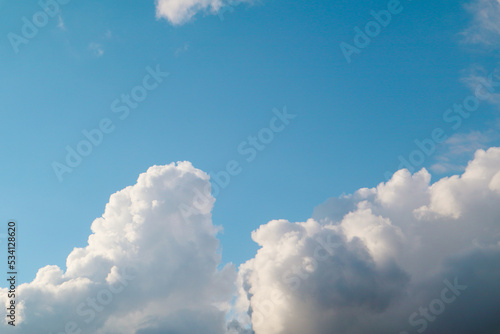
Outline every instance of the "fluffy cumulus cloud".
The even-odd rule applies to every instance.
[[[236,275],[232,264],[218,269],[220,263],[219,246],[216,236],[219,229],[212,224],[210,212],[213,204],[213,198],[208,198],[205,206],[193,205],[197,192],[202,191],[209,183],[209,176],[186,162],[164,166],[154,166],[139,177],[137,183],[112,195],[102,216],[93,222],[91,235],[85,248],[75,248],[67,258],[67,271],[55,266],[47,266],[39,270],[34,281],[18,286],[18,302],[17,331],[24,334],[57,333],[118,333],[122,334],[185,333],[224,333],[226,329],[226,315]],[[0,289],[0,305],[8,305],[7,289]],[[179,210],[180,205],[192,207],[191,214],[184,217]],[[0,332],[7,332],[7,325],[2,321]],[[4,308],[2,319],[7,319]]]
[[[406,170],[397,171],[390,180],[371,189],[363,188],[351,195],[329,200],[315,209],[312,218],[305,222],[272,221],[253,231],[252,238],[261,246],[255,257],[240,266],[238,282],[240,296],[236,305],[241,323],[253,324],[255,334],[394,333],[473,333],[500,334],[500,314],[498,310],[500,269],[500,148],[491,148],[487,151],[478,150],[462,175],[448,177],[431,184],[431,175],[425,169],[413,175]]]
[[[462,174],[444,178],[432,183],[430,174],[424,169],[414,174],[404,170],[397,171],[390,180],[373,188],[363,188],[350,195],[330,199],[316,208],[311,218],[304,222],[273,220],[255,230],[251,238],[261,246],[254,257],[241,265],[237,274],[232,265],[221,266],[217,236],[219,229],[212,224],[211,215],[214,199],[206,196],[200,204],[200,195],[210,188],[208,175],[187,162],[153,167],[139,177],[137,183],[112,195],[103,215],[94,221],[86,248],[75,248],[68,257],[66,271],[54,265],[41,268],[33,281],[18,286],[18,331],[24,334],[59,333],[128,334],[193,333],[216,334],[318,334],[333,333],[366,334],[451,333],[499,334],[500,330],[499,304],[500,290],[500,147],[477,151]],[[7,289],[0,289],[0,304],[8,306]],[[0,330],[5,332],[8,325],[1,323]]]
[[[206,13],[217,14],[225,11],[233,6],[242,2],[249,2],[249,0],[156,0],[156,13],[158,18],[166,18],[172,25],[181,25],[192,19],[197,13],[202,12]]]

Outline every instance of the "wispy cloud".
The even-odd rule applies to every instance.
[[[226,9],[243,2],[250,2],[253,0],[156,0],[156,14],[158,18],[165,18],[173,25],[181,25],[191,20],[196,14],[200,12],[213,14],[214,15]]]
[[[498,68],[492,72],[487,71],[484,67],[477,65],[473,65],[467,70],[463,72],[462,81],[478,96],[480,95],[485,97],[485,101],[486,100],[493,104],[500,105],[500,71]]]
[[[455,134],[449,138],[441,145],[437,149],[436,158],[437,162],[431,166],[431,170],[438,173],[442,173],[464,171],[467,163],[473,155],[476,150],[488,148],[488,144],[499,138],[497,125],[497,129],[490,129],[484,132],[474,131],[467,133],[459,133]]]
[[[465,6],[473,15],[473,19],[470,27],[465,31],[463,33],[466,42],[470,43],[481,44],[498,48],[500,39],[500,0],[476,0]]]
[[[185,42],[183,46],[180,47],[175,50],[174,55],[177,57],[184,53],[188,51],[190,46],[189,43]]]
[[[89,44],[89,48],[92,52],[95,57],[102,57],[104,54],[104,43],[113,38],[113,36],[112,32],[108,29],[107,31],[96,40],[101,41],[99,42],[92,42]]]
[[[61,15],[58,15],[58,22],[57,27],[60,29],[65,31],[66,29],[65,23]]]
[[[99,57],[103,56],[104,52],[103,46],[101,44],[97,43],[90,43],[89,45],[89,49],[92,51],[94,56]]]

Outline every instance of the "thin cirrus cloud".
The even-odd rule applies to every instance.
[[[87,247],[74,249],[67,258],[67,271],[53,265],[41,268],[33,281],[19,286],[18,330],[24,334],[73,332],[86,333],[156,334],[161,333],[260,334],[303,333],[320,334],[338,332],[353,334],[360,333],[498,333],[500,325],[499,315],[493,312],[499,300],[500,256],[500,147],[478,150],[463,174],[444,178],[432,184],[430,174],[424,169],[413,175],[406,170],[397,171],[390,180],[373,188],[363,188],[350,195],[330,199],[316,208],[311,219],[305,222],[275,220],[261,226],[251,236],[261,246],[256,255],[236,271],[233,265],[220,266],[219,242],[216,236],[220,229],[212,224],[211,213],[215,199],[209,197],[200,208],[197,195],[209,185],[209,176],[187,162],[153,167],[139,176],[137,183],[112,195],[102,216],[93,222]],[[0,303],[8,307],[8,289],[0,289]],[[185,205],[192,209],[188,217],[179,209]],[[8,326],[4,321],[0,326],[4,331]]]
[[[472,13],[473,17],[471,26],[463,33],[465,38],[466,42],[484,44],[493,47],[498,47],[500,28],[500,0],[476,0],[465,6]]]
[[[443,144],[438,147],[436,159],[437,162],[430,167],[431,170],[438,173],[454,172],[466,170],[464,164],[469,160],[473,153],[479,149],[484,149],[492,145],[491,143],[499,138],[497,129],[500,129],[500,122],[493,128],[483,132],[477,131],[472,131],[468,133],[456,133],[446,140]]]
[[[500,93],[498,87],[500,86],[499,81],[500,75],[500,71],[497,69],[489,73],[485,68],[476,64],[477,65],[472,66],[467,70],[463,72],[463,76],[462,81],[470,88],[472,92],[476,93],[477,87],[483,86],[484,87],[488,87],[487,91],[479,92],[483,95],[485,95],[485,99],[490,103],[495,105],[500,106]]]

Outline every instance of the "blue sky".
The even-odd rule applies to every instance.
[[[464,72],[478,62],[491,69],[495,60],[465,42],[461,34],[473,19],[462,2],[401,2],[402,9],[361,54],[354,54],[349,65],[338,46],[342,42],[352,43],[355,26],[363,26],[371,19],[370,11],[388,8],[386,1],[310,1],[306,2],[266,1],[251,5],[242,3],[220,15],[198,14],[184,25],[172,25],[165,19],[155,17],[154,1],[88,2],[71,1],[26,44],[20,44],[16,54],[8,38],[1,39],[0,82],[3,162],[0,167],[2,189],[0,210],[3,220],[17,219],[20,225],[20,271],[23,282],[33,279],[37,269],[45,264],[64,265],[66,256],[74,247],[86,244],[90,222],[101,214],[110,194],[130,184],[151,165],[187,160],[204,171],[220,171],[231,160],[243,161],[243,171],[219,194],[213,214],[214,223],[225,227],[222,236],[224,262],[243,263],[256,249],[249,232],[275,217],[298,221],[308,218],[314,206],[329,198],[384,181],[384,172],[394,172],[399,164],[398,155],[407,155],[415,149],[414,139],[428,138],[435,127],[445,127],[448,134],[488,130],[498,114],[495,107],[485,104],[455,132],[441,119],[444,111],[471,93],[463,81]],[[74,147],[84,138],[80,131],[96,128],[102,118],[111,118],[117,127],[74,171],[59,182],[51,166],[54,161],[64,162],[66,145]],[[269,124],[273,108],[284,108],[297,116],[250,164],[236,151],[239,143]],[[142,82],[147,66],[171,73],[123,122],[110,109],[110,103]],[[35,1],[17,2],[3,1],[0,35],[21,34],[22,16],[29,17],[41,9]],[[437,161],[434,155],[427,158],[423,166],[429,167]]]
[[[428,140],[437,128],[448,140],[435,146],[414,171],[424,167],[432,173],[432,181],[461,172],[476,150],[499,145],[498,91],[458,123],[443,118],[448,109],[472,96],[483,78],[498,70],[498,38],[494,36],[500,29],[483,24],[477,7],[495,1],[400,1],[400,12],[348,62],[340,46],[342,42],[354,45],[355,27],[364,28],[373,18],[369,12],[385,10],[391,1],[288,1],[232,2],[217,13],[206,7],[177,23],[178,16],[158,12],[155,1],[73,1],[58,5],[58,11],[24,43],[12,43],[13,34],[23,36],[23,25],[42,9],[37,1],[4,1],[0,1],[0,78],[0,113],[2,162],[0,166],[0,221],[16,220],[19,225],[18,247],[20,282],[32,282],[38,269],[50,264],[65,268],[67,255],[76,247],[86,247],[92,221],[102,215],[110,195],[132,184],[152,165],[164,165],[179,161],[190,161],[196,168],[212,174],[226,169],[227,162],[236,161],[242,169],[216,197],[212,221],[224,229],[219,237],[223,264],[232,263],[238,266],[253,257],[259,247],[252,239],[251,232],[275,218],[292,222],[307,221],[316,206],[333,197],[350,194],[363,187],[374,187],[398,170],[401,156],[407,160],[420,147],[414,142]],[[82,131],[91,131],[108,118],[113,128],[81,163],[59,179],[52,165],[65,162],[68,146],[74,149],[85,137]],[[284,110],[295,116],[248,162],[237,148],[267,127]],[[154,71],[167,72],[123,120],[112,106],[113,102],[132,92]]]

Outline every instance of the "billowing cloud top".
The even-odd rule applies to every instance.
[[[305,222],[274,220],[252,232],[252,239],[261,246],[254,258],[241,265],[237,275],[231,264],[219,270],[217,228],[212,223],[210,213],[215,200],[208,195],[200,205],[200,195],[209,189],[209,176],[186,162],[151,168],[139,177],[137,183],[112,195],[103,215],[94,221],[87,247],[74,249],[67,259],[67,271],[54,266],[42,267],[33,281],[18,287],[18,332],[24,334],[57,333],[103,333],[140,334],[175,333],[243,334],[408,333],[462,333],[499,334],[500,328],[498,308],[500,297],[500,148],[478,150],[463,174],[445,178],[431,184],[431,176],[425,169],[413,175],[406,170],[397,171],[390,180],[373,188],[363,188],[351,195],[330,199],[315,209],[313,217]],[[8,289],[0,289],[0,303],[8,307]],[[183,215],[183,207],[190,208],[188,215]],[[0,327],[3,332],[7,326],[4,322]],[[231,303],[236,290],[236,301]]]
[[[413,175],[406,170],[399,170],[388,182],[371,189],[360,189],[355,194],[329,200],[315,210],[313,218],[305,222],[295,223],[284,220],[271,221],[254,232],[251,236],[261,247],[256,256],[241,266],[239,271],[240,297],[237,306],[241,311],[240,321],[252,324],[256,334],[393,333],[499,333],[500,266],[500,148],[492,148],[487,151],[479,150],[463,175],[444,178],[431,185],[429,174],[425,169]]]
[[[19,313],[16,328],[22,334],[41,333],[195,333],[220,333],[225,331],[225,316],[226,301],[230,300],[235,273],[233,267],[229,265],[218,271],[219,262],[217,233],[218,229],[212,225],[210,211],[214,201],[211,197],[209,203],[199,210],[193,203],[197,191],[202,191],[209,182],[209,176],[186,162],[164,166],[154,166],[139,177],[137,183],[112,195],[101,218],[95,219],[87,247],[74,249],[68,257],[66,273],[56,266],[48,266],[40,269],[32,282],[18,286]],[[194,211],[189,217],[183,217],[178,209],[181,204],[192,206]],[[0,303],[8,306],[7,289],[1,289],[0,294]],[[7,325],[1,324],[0,332],[5,332]]]

